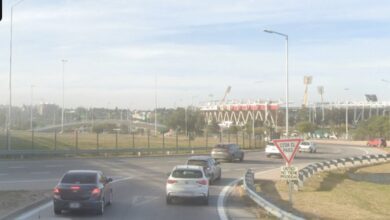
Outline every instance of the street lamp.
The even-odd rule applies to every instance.
[[[276,34],[284,37],[286,41],[286,86],[285,84],[286,89],[285,93],[286,105],[286,136],[288,139],[289,135],[289,119],[288,112],[289,114],[289,85],[288,68],[288,35],[274,31],[270,30],[264,30],[264,32],[272,34]]]
[[[63,66],[62,64],[62,110],[61,127],[61,133],[63,133],[64,129],[64,87],[65,83],[64,83],[65,67],[65,63],[69,61],[64,59],[62,61]]]
[[[11,133],[12,113],[12,69],[13,41],[13,11],[15,7],[24,1],[25,0],[20,0],[11,6],[10,28],[10,49],[9,60],[10,64],[9,71],[9,104],[8,113],[7,132],[7,150],[11,150]]]

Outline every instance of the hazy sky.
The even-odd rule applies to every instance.
[[[275,100],[284,99],[285,61],[285,41],[281,36],[264,33],[265,28],[289,34],[289,52],[290,92],[292,101],[298,104],[302,102],[304,89],[303,82],[304,75],[313,75],[313,83],[310,87],[309,101],[318,101],[317,85],[325,86],[325,101],[335,101],[348,99],[364,100],[364,94],[377,94],[380,101],[390,101],[390,83],[384,83],[382,79],[390,80],[390,1],[327,0],[323,1],[249,0],[215,0],[211,1],[191,0],[167,0],[161,1],[139,0],[26,0],[14,9],[13,99],[16,105],[30,104],[30,85],[34,84],[34,102],[61,102],[62,70],[62,59],[68,59],[65,68],[65,102],[68,107],[83,106],[149,108],[154,107],[155,75],[157,79],[158,106],[172,107],[207,101],[211,93],[214,99],[221,99],[228,84],[232,86],[229,99],[266,99]],[[0,104],[8,103],[10,8],[17,1],[3,0],[3,19],[0,23]]]

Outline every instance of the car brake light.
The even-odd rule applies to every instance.
[[[204,179],[197,181],[198,184],[204,185],[208,185],[208,180]]]
[[[95,196],[99,196],[101,192],[102,191],[98,188],[94,188],[91,192],[92,195]]]
[[[60,192],[60,191],[58,187],[55,187],[53,190],[53,194],[59,194]]]
[[[176,180],[168,179],[167,182],[169,184],[174,184],[178,182]]]

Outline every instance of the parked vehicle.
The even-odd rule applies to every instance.
[[[385,139],[383,138],[373,138],[375,139],[371,139],[367,142],[367,146],[376,147],[386,147],[387,145],[387,143]]]
[[[299,151],[302,152],[308,152],[313,153],[317,152],[317,149],[316,144],[310,141],[304,141],[300,143],[299,147]]]
[[[265,148],[265,153],[268,158],[272,156],[276,156],[281,157],[281,153],[280,152],[273,142],[268,142]]]
[[[209,183],[207,175],[206,175],[202,166],[186,165],[181,165],[174,167],[167,180],[166,185],[166,203],[171,204],[173,199],[178,198],[193,198],[202,200],[203,204],[207,205],[209,198]]]
[[[208,156],[193,156],[189,158],[186,163],[188,165],[193,165],[202,166],[207,177],[208,177],[210,185],[216,181],[221,179],[221,167],[217,166],[219,165],[219,162],[215,161],[212,157]]]
[[[101,171],[91,170],[72,170],[64,174],[60,181],[53,190],[53,201],[54,213],[57,215],[61,214],[62,210],[92,210],[101,215],[103,214],[106,205],[112,204],[113,200],[113,191],[111,185],[112,179],[105,176]]]
[[[234,160],[239,160],[241,163],[244,159],[244,152],[241,150],[240,149],[239,145],[235,144],[219,144],[215,145],[211,152],[211,157],[215,159],[216,160],[226,160],[230,162],[231,162]]]

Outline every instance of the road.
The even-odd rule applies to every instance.
[[[187,220],[196,219],[219,219],[217,208],[218,197],[223,188],[231,182],[242,176],[246,169],[250,168],[257,172],[273,169],[285,164],[280,158],[267,158],[263,152],[246,152],[244,163],[222,163],[222,179],[210,188],[210,199],[208,207],[188,201],[180,204],[166,205],[165,200],[165,189],[166,173],[170,171],[173,166],[184,163],[187,157],[122,158],[98,159],[73,159],[39,160],[0,161],[0,186],[1,190],[38,189],[52,189],[63,173],[72,169],[98,169],[104,171],[106,175],[114,178],[114,204],[107,208],[103,216],[98,216],[88,213],[65,213],[59,217],[55,217],[51,203],[34,210],[26,215],[22,215],[20,219],[128,219],[183,219]],[[303,164],[331,159],[379,152],[369,148],[318,145],[318,153],[314,154],[306,153],[299,153],[294,160],[294,164]]]

